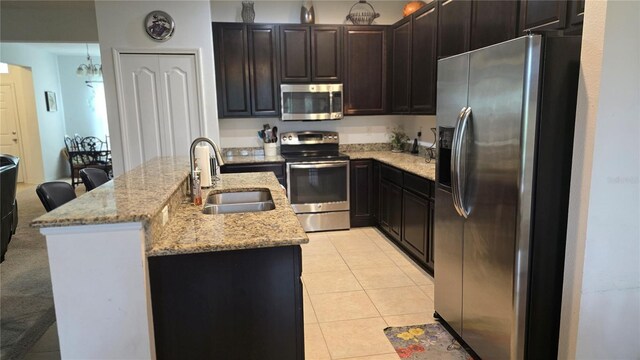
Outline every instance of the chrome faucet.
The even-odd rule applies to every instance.
[[[195,164],[194,160],[195,154],[195,148],[199,143],[204,142],[210,144],[213,149],[214,155],[214,162],[210,169],[212,178],[217,177],[217,166],[221,166],[224,165],[220,150],[216,144],[210,139],[206,137],[198,137],[191,143],[190,150],[190,174],[191,178],[190,185],[193,180],[195,169]]]

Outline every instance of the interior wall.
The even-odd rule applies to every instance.
[[[93,78],[98,82],[86,84],[87,77],[81,77],[76,74],[76,70],[79,65],[87,62],[86,56],[58,56],[58,64],[61,90],[61,94],[65,107],[65,127],[68,135],[78,134],[81,136],[94,136],[104,139],[108,132],[108,126],[104,95],[104,89],[101,77]],[[93,64],[98,64],[102,63],[100,57],[92,57]]]
[[[0,46],[0,61],[10,64],[24,66],[32,69],[35,97],[35,107],[38,121],[44,180],[49,181],[60,179],[68,174],[68,165],[61,152],[64,147],[65,124],[64,119],[64,105],[62,100],[58,70],[57,57],[49,52],[43,51],[34,46],[26,44],[15,44],[2,42]],[[56,94],[58,111],[52,112],[46,111],[45,91],[52,91]]]
[[[300,12],[303,1],[288,1],[254,0],[255,23],[300,23]],[[356,0],[343,1],[325,0],[314,0],[313,5],[317,24],[347,24],[346,17]],[[211,0],[211,17],[214,22],[242,22],[241,13],[241,1],[223,1]],[[368,1],[380,15],[373,24],[383,25],[392,24],[402,17],[402,10],[407,1],[403,0],[393,1]]]
[[[97,42],[98,37],[96,23],[94,0],[56,1],[13,1],[1,0],[0,5],[0,37],[1,41],[24,42]]]
[[[559,358],[596,359],[640,359],[640,250],[640,180],[640,123],[637,115],[640,111],[640,50],[638,41],[620,41],[632,34],[640,33],[640,3],[633,1],[586,1],[574,150],[565,271],[565,277]]]
[[[96,14],[103,69],[103,75],[111,140],[114,171],[116,175],[122,173],[124,169],[119,115],[114,68],[113,50],[181,50],[200,49],[200,54],[202,103],[205,126],[205,135],[219,143],[218,125],[215,88],[210,5],[208,1],[96,1]],[[172,38],[163,42],[153,41],[146,33],[143,26],[146,15],[155,10],[162,10],[171,15],[176,23],[176,29]]]

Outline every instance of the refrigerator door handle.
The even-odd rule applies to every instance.
[[[466,219],[470,213],[464,205],[464,186],[460,173],[462,158],[461,154],[467,128],[472,111],[471,107],[465,107],[461,112],[459,123],[456,129],[457,136],[454,135],[453,151],[456,154],[453,163],[452,169],[455,169],[456,177],[451,179],[454,184],[456,194],[454,200],[454,205],[455,203],[459,214]]]
[[[466,111],[467,107],[465,105],[460,111],[457,120],[452,141],[451,165],[451,187],[452,199],[454,207],[459,216],[463,216],[463,210],[460,206],[460,201],[459,200],[460,196],[459,181],[458,182],[459,174],[459,167],[455,165],[459,162],[459,150],[460,138],[459,140],[460,132],[460,128],[462,123],[462,119]]]

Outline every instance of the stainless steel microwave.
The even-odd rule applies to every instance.
[[[338,120],[343,118],[343,96],[342,94],[343,84],[281,84],[281,117],[283,121],[328,120]]]

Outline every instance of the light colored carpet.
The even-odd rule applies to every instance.
[[[0,266],[0,359],[21,359],[45,332],[55,320],[54,308],[46,243],[44,238],[37,229],[29,227],[31,220],[46,212],[35,192],[36,185],[27,185],[19,184],[17,194],[19,213],[19,221],[16,233],[12,238],[5,256],[5,260]],[[84,187],[80,185],[76,192],[84,192]]]

